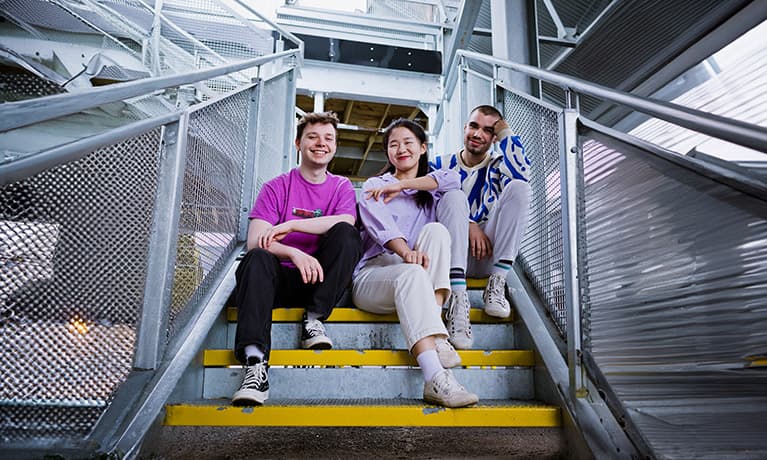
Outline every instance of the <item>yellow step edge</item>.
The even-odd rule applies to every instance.
[[[406,350],[272,350],[269,362],[271,366],[417,366],[415,359]],[[458,350],[462,360],[462,366],[535,366],[534,353],[529,350]],[[235,358],[231,350],[209,349],[204,351],[203,364],[207,367],[216,367],[235,366],[240,364]]]
[[[450,409],[433,406],[407,405],[398,406],[370,405],[272,405],[268,402],[265,406],[249,407],[199,405],[182,404],[166,406],[164,424],[168,426],[407,426],[492,427],[561,427],[561,415],[558,408],[550,406],[480,406],[457,409]]]
[[[747,367],[767,367],[767,356],[750,356],[745,359],[750,362],[747,365]]]
[[[326,323],[342,322],[398,323],[398,318],[396,314],[380,315],[367,312],[355,308],[340,307],[336,307],[332,312]],[[272,322],[298,322],[303,319],[304,308],[277,308],[273,310]],[[492,317],[485,314],[483,310],[473,307],[470,311],[470,321],[472,324],[489,323],[508,323],[514,321],[514,314],[512,313],[509,318],[501,319]],[[227,320],[230,322],[237,322],[237,309],[234,307],[227,307]]]

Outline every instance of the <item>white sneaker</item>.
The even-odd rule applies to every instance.
[[[464,407],[478,403],[478,395],[469,392],[460,384],[456,380],[451,370],[445,369],[437,374],[431,381],[425,383],[423,394],[423,398],[426,402],[451,408]]]
[[[506,297],[505,279],[502,275],[494,274],[489,277],[487,285],[483,295],[483,299],[485,303],[484,310],[487,315],[499,318],[509,318],[511,310],[510,305]]]
[[[446,325],[449,335],[449,339],[455,348],[460,349],[470,349],[473,344],[473,339],[469,315],[470,303],[467,291],[459,291],[457,292],[452,292],[448,301],[448,307],[445,315]]]
[[[446,338],[442,337],[435,338],[436,346],[436,350],[442,367],[447,369],[455,367],[461,364],[461,359],[454,347],[450,344]]]

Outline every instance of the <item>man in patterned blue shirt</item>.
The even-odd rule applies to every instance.
[[[456,169],[460,174],[463,192],[468,199],[469,211],[468,233],[465,222],[460,221],[460,212],[443,212],[438,219],[452,231],[455,254],[469,254],[465,268],[453,262],[451,272],[451,295],[448,301],[447,326],[454,347],[463,349],[470,348],[473,342],[469,317],[469,301],[465,289],[465,276],[488,277],[488,283],[483,295],[485,312],[490,316],[505,318],[510,315],[510,306],[505,294],[506,277],[518,253],[520,244],[527,227],[530,198],[529,176],[530,164],[519,137],[513,135],[502,115],[496,108],[488,105],[482,105],[473,109],[464,128],[464,148],[456,153],[436,158],[431,165],[433,169]]]

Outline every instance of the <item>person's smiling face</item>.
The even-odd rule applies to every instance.
[[[301,154],[302,162],[318,167],[327,166],[333,158],[337,148],[336,135],[336,131],[332,124],[326,123],[315,123],[306,125],[300,139],[296,141],[296,145]]]
[[[394,166],[398,173],[402,173],[414,177],[418,167],[420,156],[426,153],[426,145],[420,142],[417,136],[407,128],[403,127],[396,127],[390,133],[387,146],[387,153],[390,163]]]

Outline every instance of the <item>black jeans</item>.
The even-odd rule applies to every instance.
[[[257,345],[265,354],[268,360],[271,346],[272,309],[276,307],[304,307],[307,311],[320,314],[323,320],[327,318],[350,282],[353,271],[361,256],[361,239],[357,229],[346,223],[338,223],[320,237],[319,247],[314,256],[323,267],[324,281],[316,284],[305,284],[298,269],[282,265],[277,257],[263,249],[253,249],[247,253],[237,268],[235,296],[238,313],[238,319],[234,351],[238,360],[245,362],[244,349],[246,345]]]

